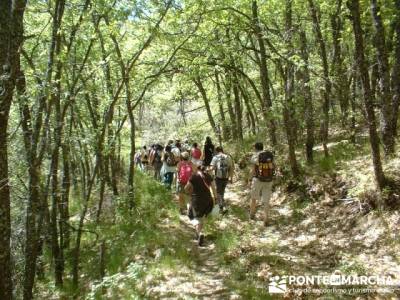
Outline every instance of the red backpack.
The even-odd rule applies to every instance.
[[[192,151],[192,157],[195,159],[200,159],[201,157],[201,150],[197,148],[194,148]]]
[[[186,184],[189,180],[192,174],[192,164],[189,162],[185,161],[183,162],[182,162],[178,171],[178,179],[179,183],[184,184]]]

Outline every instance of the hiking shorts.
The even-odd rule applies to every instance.
[[[268,205],[272,194],[272,181],[270,182],[263,182],[259,180],[260,179],[254,177],[252,180],[251,189],[251,195],[252,199],[256,199],[257,200],[262,199],[262,203]]]

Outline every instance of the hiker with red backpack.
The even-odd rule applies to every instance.
[[[210,169],[215,171],[215,178],[217,197],[218,202],[221,213],[226,213],[226,207],[224,199],[225,190],[230,178],[231,183],[232,181],[234,169],[234,165],[231,157],[224,153],[222,146],[217,146],[215,150],[217,154],[213,158],[210,164]]]
[[[181,161],[178,163],[177,168],[177,191],[180,210],[180,214],[185,214],[185,193],[184,188],[188,182],[191,176],[195,169],[195,167],[191,161],[189,159],[189,153],[184,151],[181,155]]]
[[[256,209],[256,205],[257,201],[261,198],[264,205],[264,226],[268,226],[268,217],[269,203],[272,193],[272,182],[275,175],[275,166],[273,154],[272,152],[264,150],[263,144],[261,142],[257,142],[254,146],[255,153],[253,155],[251,159],[251,166],[252,166],[250,174],[251,176],[251,191],[250,214],[250,219],[255,220]]]
[[[212,176],[207,173],[205,166],[200,166],[192,175],[189,180],[185,187],[185,192],[191,196],[191,200],[188,215],[193,222],[194,223],[199,246],[203,246],[204,242],[204,235],[202,232],[203,227],[204,219],[208,214],[210,214],[215,204],[216,192],[216,188]]]

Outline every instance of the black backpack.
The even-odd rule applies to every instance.
[[[255,166],[255,172],[256,176],[260,181],[264,182],[268,182],[272,181],[275,174],[275,170],[274,159],[272,152],[268,151],[264,151],[258,154],[258,162]]]

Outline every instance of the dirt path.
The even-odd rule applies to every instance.
[[[397,255],[398,245],[387,245],[385,235],[388,231],[382,226],[377,225],[371,232],[365,229],[366,220],[360,221],[345,215],[339,218],[344,206],[335,204],[329,197],[325,201],[309,204],[305,207],[294,207],[288,196],[278,191],[274,193],[271,202],[271,226],[263,227],[261,210],[259,206],[255,221],[248,221],[248,189],[238,183],[228,186],[226,199],[229,204],[229,213],[211,225],[206,233],[206,247],[198,247],[194,235],[193,227],[187,217],[181,216],[180,225],[175,227],[165,224],[165,233],[178,238],[176,243],[182,243],[187,252],[179,254],[186,263],[179,264],[170,270],[164,269],[158,279],[152,282],[152,278],[148,279],[147,295],[152,298],[173,299],[267,299],[271,297],[268,293],[268,284],[271,277],[277,275],[290,275],[311,274],[316,275],[349,272],[355,272],[360,275],[370,275],[372,271],[387,274],[400,278],[400,269]],[[306,297],[303,295],[287,295],[288,299]]]

